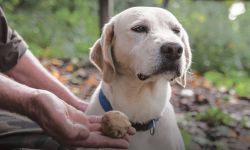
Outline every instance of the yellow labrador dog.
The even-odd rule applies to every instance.
[[[91,49],[90,58],[92,62],[102,73],[103,80],[100,84],[91,98],[91,102],[86,112],[87,114],[102,115],[105,111],[114,110],[118,110],[124,112],[129,118],[133,126],[137,129],[137,133],[130,141],[130,150],[177,150],[184,149],[183,141],[179,130],[177,124],[173,108],[170,102],[171,92],[170,82],[176,80],[185,86],[186,73],[190,66],[191,62],[191,53],[187,33],[179,22],[171,13],[164,9],[153,7],[135,7],[126,10],[113,17],[104,27],[101,38],[97,40]]]

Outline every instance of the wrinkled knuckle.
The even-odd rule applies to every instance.
[[[72,141],[76,139],[77,138],[77,134],[70,132],[68,132],[65,137],[66,137],[67,142],[68,141]]]

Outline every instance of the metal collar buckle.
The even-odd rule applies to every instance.
[[[152,128],[150,128],[150,134],[152,137],[155,133],[155,127],[156,127],[155,123],[155,119],[153,119],[152,122]]]

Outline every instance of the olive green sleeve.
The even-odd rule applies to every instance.
[[[5,72],[9,70],[13,67],[18,63],[18,61],[28,48],[28,46],[26,43],[18,33],[14,30],[13,30],[8,26],[6,18],[0,6],[0,72]]]

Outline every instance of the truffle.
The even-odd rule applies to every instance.
[[[123,113],[119,111],[111,111],[107,112],[103,115],[101,125],[101,129],[104,135],[114,138],[121,138],[125,136],[128,131],[128,130],[131,125],[131,124],[127,116]]]

